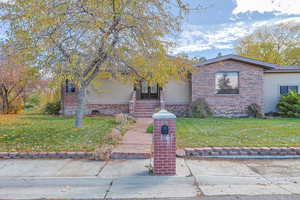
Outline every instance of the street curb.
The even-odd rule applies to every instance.
[[[217,156],[295,156],[300,155],[300,147],[206,147],[204,148],[186,148],[184,149],[186,158],[187,157],[198,157]]]

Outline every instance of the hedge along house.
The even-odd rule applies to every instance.
[[[300,82],[300,66],[279,66],[269,63],[234,55],[228,55],[208,60],[200,64],[194,65],[195,69],[191,74],[186,81],[170,80],[162,89],[158,85],[150,86],[147,82],[141,81],[137,86],[129,85],[115,80],[107,79],[101,80],[101,89],[91,85],[87,91],[85,114],[106,114],[129,113],[137,117],[151,117],[156,108],[164,108],[180,116],[188,112],[190,103],[200,98],[204,98],[213,110],[215,116],[239,117],[247,115],[246,109],[248,105],[255,103],[262,107],[264,112],[276,112],[276,106],[281,95],[287,93],[291,90],[299,92]],[[62,94],[62,110],[65,115],[71,115],[75,114],[76,106],[76,89],[70,83],[66,82],[66,87],[63,87]]]

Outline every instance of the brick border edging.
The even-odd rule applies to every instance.
[[[204,148],[185,148],[184,151],[180,153],[179,157],[195,157],[216,156],[295,156],[300,155],[300,147],[240,147],[206,147]],[[0,152],[0,159],[41,159],[39,158],[48,159],[96,159],[97,154],[92,152],[45,152],[35,153],[13,152]]]
[[[147,159],[152,158],[152,154],[150,153],[131,153],[115,152],[113,151],[110,156],[110,159],[115,160],[119,160],[128,159],[126,160],[135,159]]]
[[[95,159],[96,154],[91,152],[47,152],[33,153],[13,152],[0,152],[0,159],[39,159],[43,158],[44,159]]]
[[[300,147],[207,147],[205,148],[186,148],[184,149],[186,158],[187,157],[196,157],[215,156],[295,156],[300,155]]]

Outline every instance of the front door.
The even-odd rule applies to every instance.
[[[141,99],[158,99],[159,95],[159,89],[158,85],[150,86],[147,82],[143,81],[141,83]]]

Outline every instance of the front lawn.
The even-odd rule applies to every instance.
[[[189,118],[183,118],[181,119],[177,119],[177,146],[180,147],[235,147],[241,146],[250,147],[300,147],[300,119],[290,119],[286,118],[270,119],[236,118],[238,119],[220,118],[195,119]]]
[[[0,115],[0,151],[19,152],[62,152],[83,151],[88,152],[94,150],[103,143],[103,138],[116,124],[114,118],[110,117],[86,117],[84,120],[84,129],[74,129],[74,118],[68,117],[49,116],[37,115]]]

